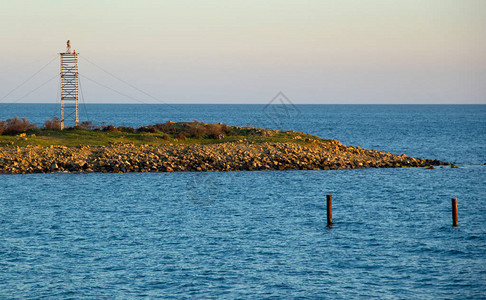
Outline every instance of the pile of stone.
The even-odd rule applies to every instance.
[[[419,159],[404,155],[396,155],[385,152],[346,146],[337,141],[322,142],[315,141],[311,143],[265,143],[257,144],[241,142],[204,145],[159,145],[155,146],[147,145],[136,146],[132,144],[122,144],[107,146],[90,146],[68,147],[59,146],[41,147],[37,146],[15,147],[0,147],[0,173],[7,174],[59,172],[111,172],[115,173],[132,172],[211,171],[268,170],[318,170],[370,168],[429,167],[435,165],[444,165],[449,164],[437,160]]]

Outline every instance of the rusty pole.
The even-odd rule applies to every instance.
[[[452,214],[453,226],[456,227],[458,226],[458,215],[457,202],[457,198],[452,198]]]
[[[333,225],[332,218],[332,194],[328,194],[327,197],[327,226],[331,226]]]

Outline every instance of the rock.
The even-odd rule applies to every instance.
[[[73,172],[81,171],[92,172],[135,172],[214,171],[251,170],[311,170],[315,169],[324,170],[351,168],[389,167],[398,168],[407,166],[422,167],[448,164],[439,161],[415,159],[404,155],[395,155],[388,153],[345,146],[336,141],[324,142],[318,141],[308,145],[302,145],[291,143],[276,143],[270,142],[251,144],[246,139],[239,143],[226,143],[206,145],[164,145],[156,146],[148,145],[136,146],[132,144],[115,144],[108,146],[89,146],[67,147],[55,146],[45,147],[18,147],[12,148],[8,146],[0,147],[0,173],[27,173],[50,172],[67,170]],[[277,132],[269,130],[266,134],[271,135]]]

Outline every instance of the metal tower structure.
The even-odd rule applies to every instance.
[[[76,127],[79,123],[78,104],[78,53],[71,51],[71,45],[68,39],[67,44],[66,52],[60,54],[60,69],[61,91],[61,131],[65,126],[65,121],[70,120],[74,121]]]

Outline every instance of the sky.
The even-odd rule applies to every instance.
[[[66,40],[71,40],[72,47],[80,54],[79,67],[82,101],[90,103],[267,103],[281,91],[295,104],[486,104],[486,0],[337,0],[333,1],[317,0],[258,0],[181,0],[173,1],[157,0],[118,1],[98,0],[0,0],[0,102],[57,102],[59,95],[59,52],[65,51]]]

